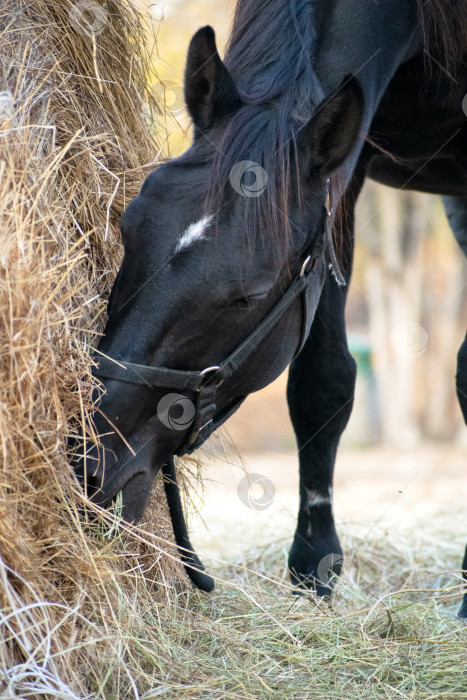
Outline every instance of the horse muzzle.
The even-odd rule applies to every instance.
[[[163,443],[153,426],[153,421],[149,421],[143,428],[135,432],[135,437],[125,442],[116,434],[102,436],[99,445],[94,445],[84,455],[75,450],[72,460],[72,465],[84,492],[93,503],[105,508],[110,506],[120,492],[122,493],[123,506],[122,517],[126,522],[135,524],[143,517],[154,479],[161,467],[166,453]]]

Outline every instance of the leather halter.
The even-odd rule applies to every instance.
[[[332,228],[333,220],[332,201],[330,195],[330,184],[328,180],[328,193],[323,237],[305,258],[298,275],[281,297],[258,325],[220,365],[209,367],[201,371],[185,371],[137,364],[104,356],[94,356],[97,366],[93,373],[97,377],[156,388],[164,388],[181,391],[194,391],[196,395],[195,413],[190,435],[178,451],[178,455],[189,454],[200,447],[215,430],[232,415],[246,397],[239,398],[216,415],[216,398],[219,387],[236,372],[239,368],[255,351],[260,343],[276,325],[297,298],[301,296],[303,300],[303,318],[301,336],[295,356],[299,354],[307,338],[321,294],[321,286],[312,285],[323,248],[326,241],[332,262],[329,266],[338,284],[346,284],[339,269],[334,249]]]

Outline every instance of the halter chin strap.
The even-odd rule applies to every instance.
[[[93,373],[98,377],[155,388],[164,388],[181,391],[194,391],[196,396],[195,412],[190,435],[177,453],[178,455],[189,454],[200,447],[215,430],[230,417],[244,400],[244,396],[237,399],[216,415],[217,409],[216,401],[217,393],[221,385],[232,376],[255,351],[261,342],[277,324],[284,314],[301,295],[303,302],[303,316],[301,336],[295,356],[299,354],[307,338],[321,294],[322,285],[311,284],[322,270],[318,270],[323,246],[326,240],[331,258],[331,268],[338,284],[345,284],[334,250],[332,229],[333,213],[328,180],[328,196],[330,205],[326,207],[326,220],[324,234],[317,247],[306,257],[296,278],[260,323],[220,365],[209,367],[201,371],[187,371],[148,366],[114,359],[104,356],[95,356],[97,366]]]

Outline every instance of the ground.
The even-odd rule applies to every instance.
[[[467,698],[466,661],[467,627],[455,617],[461,598],[459,569],[466,537],[467,484],[464,475],[466,451],[429,446],[408,453],[377,449],[343,451],[339,455],[335,488],[336,516],[346,558],[345,570],[332,604],[292,595],[286,571],[287,553],[293,532],[297,502],[297,459],[289,453],[245,457],[246,469],[273,482],[276,491],[271,505],[261,511],[247,506],[240,467],[231,467],[218,459],[208,468],[201,514],[190,517],[193,540],[210,572],[218,578],[215,592],[210,595],[184,590],[155,623],[153,648],[170,651],[171,667],[168,672],[163,660],[153,657],[153,689],[145,698],[263,698],[347,700],[373,698],[423,700]],[[253,487],[252,498],[261,499],[262,489]],[[262,481],[271,496],[270,483]]]
[[[427,445],[410,451],[400,451],[378,448],[341,450],[337,460],[334,490],[334,506],[339,532],[343,533],[351,525],[367,528],[368,536],[377,528],[386,528],[395,534],[401,529],[433,527],[435,514],[440,513],[441,520],[457,513],[461,522],[464,515],[464,536],[467,541],[467,449],[456,447]],[[230,560],[255,546],[263,546],[277,539],[287,542],[293,535],[298,505],[298,462],[296,454],[290,452],[276,453],[270,454],[264,453],[243,457],[243,467],[237,460],[237,465],[218,459],[205,468],[204,502],[191,520],[191,530],[199,551],[207,557],[213,556]],[[238,484],[241,492],[248,492],[244,468],[247,473],[263,475],[267,480],[266,485],[273,496],[272,505],[263,509],[248,506],[238,495]],[[261,498],[262,492],[260,485],[253,485],[250,492],[252,499]],[[459,551],[459,566],[462,557]]]

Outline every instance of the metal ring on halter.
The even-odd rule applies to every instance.
[[[305,259],[305,260],[300,271],[299,277],[303,277],[305,273],[307,266],[311,259],[311,255]]]
[[[200,372],[200,376],[205,377],[209,375],[211,373],[215,373],[219,371],[220,370],[220,366],[211,366],[207,368]],[[218,387],[225,381],[222,377],[216,384],[217,388]],[[203,387],[204,386],[209,383],[209,379],[207,382],[203,383]]]
[[[207,368],[200,372],[200,376],[204,376],[209,373],[220,369],[220,366],[211,366]]]

